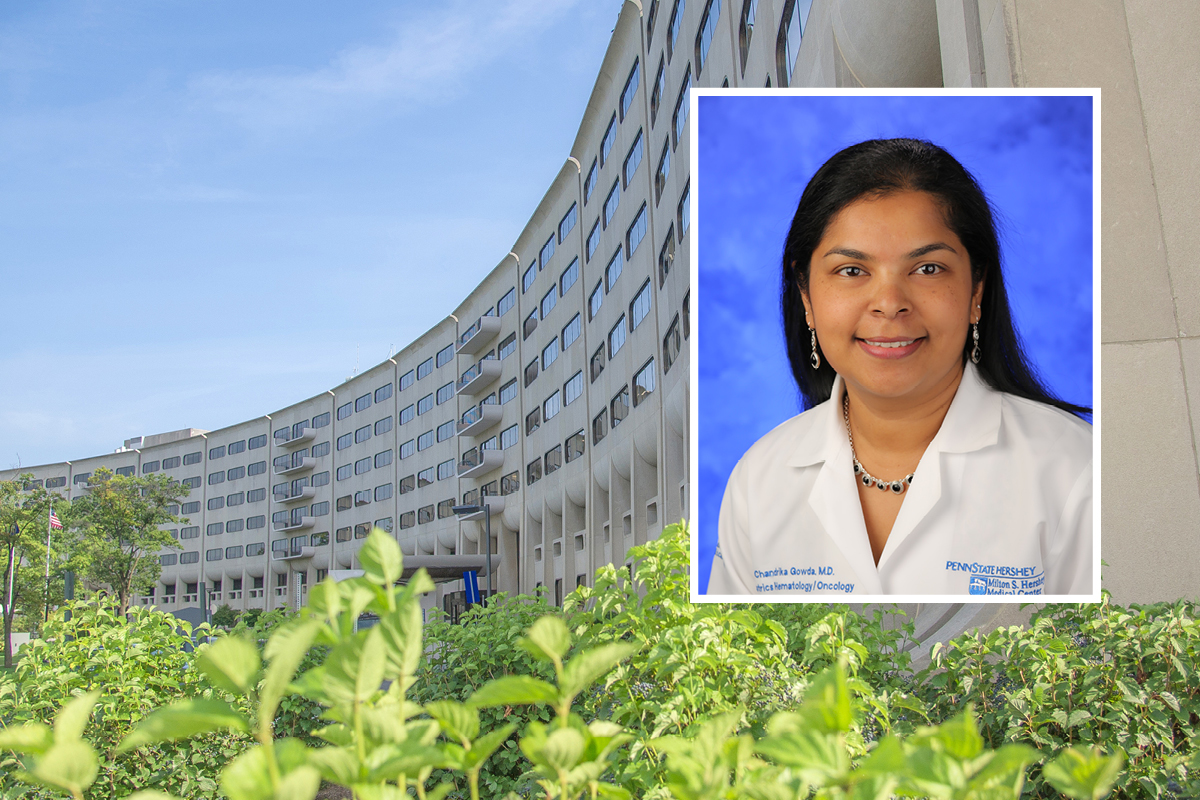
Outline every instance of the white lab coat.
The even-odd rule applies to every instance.
[[[1013,595],[1070,595],[1077,599],[1093,599],[1093,551],[1092,426],[1063,410],[990,389],[969,363],[944,421],[920,461],[878,563],[874,562],[865,526],[841,410],[842,380],[837,378],[830,400],[779,425],[753,445],[734,468],[721,505],[718,544],[708,587],[709,595],[803,596],[888,595],[958,595],[975,600]]]

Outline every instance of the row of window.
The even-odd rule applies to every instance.
[[[266,488],[261,488],[242,492],[238,492],[223,496],[212,497],[207,500],[207,510],[213,511],[228,507],[234,507],[246,503],[260,502],[266,500]],[[189,512],[185,510],[184,513],[197,513],[199,502],[183,504],[183,508],[187,509],[191,506],[197,506],[196,510]]]
[[[555,446],[545,453],[543,457],[535,459],[527,465],[526,484],[531,485],[547,475],[559,469],[564,462],[564,450],[567,464],[584,454],[586,437],[582,429],[567,438],[563,444]]]
[[[245,466],[234,467],[224,471],[209,473],[207,481],[209,485],[217,485],[227,481],[237,480],[247,476],[263,475],[266,471],[266,461],[258,461]],[[328,453],[328,442],[324,451]],[[279,458],[288,458],[288,456],[283,456]]]
[[[582,371],[578,371],[564,384],[561,392],[556,390],[539,406],[534,408],[525,418],[525,430],[527,436],[539,428],[542,421],[548,421],[558,414],[562,407],[567,406],[583,394],[583,378]]]
[[[315,416],[310,420],[306,419],[295,422],[289,427],[284,427],[275,431],[273,435],[277,444],[283,444],[302,435],[303,431],[308,428],[318,429],[330,425],[330,412],[325,412]],[[386,387],[389,397],[391,392],[391,387],[389,383]]]
[[[628,416],[630,408],[630,387],[626,384],[612,399],[608,407],[601,410],[592,422],[593,445],[599,443],[607,434],[610,429],[614,429]],[[633,376],[633,407],[638,405],[656,388],[656,377],[653,357]]]

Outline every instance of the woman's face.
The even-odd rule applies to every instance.
[[[807,322],[816,332],[822,354],[852,391],[890,401],[921,403],[956,385],[961,375],[963,351],[970,323],[977,321],[983,285],[973,286],[969,258],[960,238],[946,226],[941,209],[931,194],[907,191],[872,199],[861,199],[848,205],[832,219],[811,258],[808,290],[804,297]]]

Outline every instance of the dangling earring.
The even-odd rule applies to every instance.
[[[979,346],[979,327],[978,322],[972,324],[972,328],[973,348],[970,355],[971,361],[976,364],[980,363],[981,353]]]
[[[810,327],[811,343],[811,351],[810,362],[814,370],[819,369],[821,361],[817,351],[817,343],[814,329]]]

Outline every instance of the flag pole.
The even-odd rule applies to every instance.
[[[45,611],[44,622],[48,622],[50,599],[50,552],[53,512],[52,501],[51,503],[47,523],[46,556],[46,572]]]

